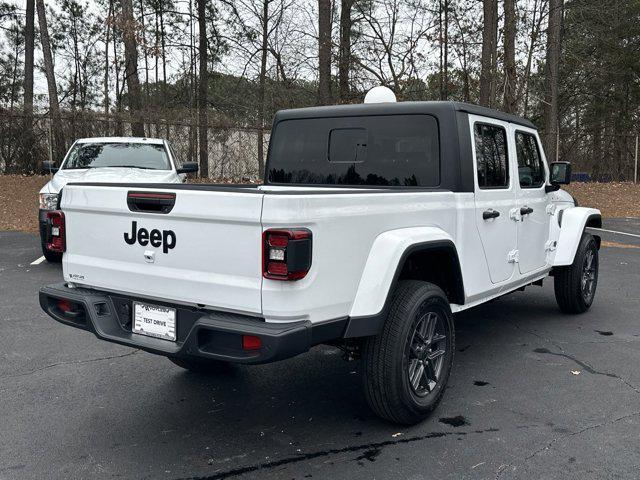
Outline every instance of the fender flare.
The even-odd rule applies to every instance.
[[[553,262],[553,266],[567,266],[572,264],[583,233],[588,225],[592,225],[601,227],[602,223],[601,213],[598,209],[579,207],[569,207],[560,212],[561,225],[559,237],[557,243],[555,256]]]
[[[350,312],[348,324],[344,334],[345,338],[369,336],[377,334],[383,323],[390,304],[390,300],[405,262],[409,255],[417,251],[441,248],[451,249],[455,255],[458,273],[462,279],[456,246],[451,236],[439,227],[410,227],[382,232],[374,241],[365,264]],[[464,287],[461,295],[464,299]]]

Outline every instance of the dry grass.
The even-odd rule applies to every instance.
[[[0,175],[0,230],[14,230],[36,233],[38,229],[38,202],[37,195],[40,188],[48,181],[49,176]],[[576,197],[580,205],[599,208],[605,217],[640,217],[640,186],[632,183],[574,183],[565,188]],[[197,179],[198,183],[207,182],[230,183],[217,180],[203,180]]]

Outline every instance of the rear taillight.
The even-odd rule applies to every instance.
[[[47,229],[47,240],[46,247],[49,251],[62,253],[66,251],[65,232],[65,217],[63,212],[58,210],[48,211],[46,215]]]
[[[263,276],[268,279],[289,281],[302,279],[306,276],[311,266],[312,244],[312,234],[310,230],[302,228],[294,229],[274,229],[266,230],[263,234]]]

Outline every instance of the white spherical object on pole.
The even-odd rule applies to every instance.
[[[368,91],[365,97],[364,102],[365,104],[372,103],[392,103],[397,101],[395,95],[393,91],[387,87],[383,86],[376,86]]]

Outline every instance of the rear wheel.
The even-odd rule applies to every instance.
[[[425,419],[435,409],[442,397],[452,366],[455,344],[453,319],[447,297],[440,288],[430,283],[418,281],[403,281],[398,286],[388,315],[382,330],[377,336],[368,338],[365,342],[363,351],[365,396],[372,410],[381,417],[396,423],[413,424]]]
[[[579,245],[572,265],[554,268],[554,289],[557,302],[561,310],[565,313],[583,313],[589,309],[594,300],[598,278],[599,262],[597,245],[593,236],[584,232]]]
[[[222,373],[227,372],[231,369],[231,365],[228,362],[195,358],[180,358],[168,357],[169,360],[176,365],[189,371],[194,373],[205,374]]]

